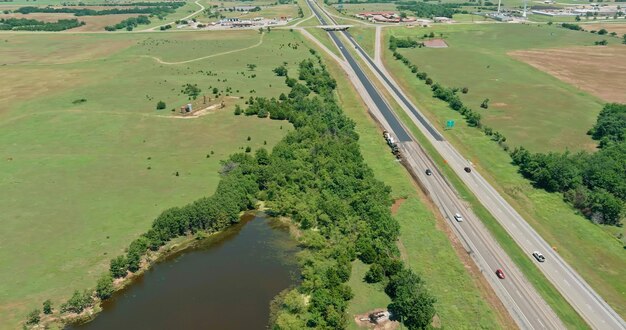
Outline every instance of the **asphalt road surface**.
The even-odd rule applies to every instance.
[[[427,168],[435,169],[434,165],[424,151],[419,148],[403,126],[395,117],[390,108],[351,55],[336,32],[328,32],[331,38],[339,48],[342,54],[366,91],[386,121],[383,125],[387,127],[397,136],[410,168],[446,217],[450,220],[451,224],[480,268],[485,272],[487,278],[498,295],[520,327],[536,329],[547,328],[564,328],[554,313],[526,280],[511,260],[502,252],[497,243],[476,217],[462,202],[436,170],[431,177],[424,177],[423,171]],[[536,262],[537,266],[592,328],[598,329],[626,329],[626,324],[620,317],[525,221],[476,170],[466,174],[463,168],[472,165],[450,145],[407,98],[383,67],[376,65],[346,30],[342,33],[374,72],[384,85],[453,169],[476,196],[507,231],[519,246],[534,260],[531,255],[533,251],[540,251],[547,259],[542,263]],[[329,15],[330,22],[321,14],[322,8],[308,0],[307,2],[322,24],[336,24]],[[506,279],[498,281],[493,273],[496,268],[502,268],[507,275]],[[459,212],[467,219],[463,223],[456,223],[450,215]]]

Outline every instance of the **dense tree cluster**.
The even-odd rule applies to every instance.
[[[583,29],[580,25],[572,23],[563,23],[560,25],[564,28],[577,31],[582,31]]]
[[[302,281],[300,287],[291,293],[295,297],[290,304],[283,301],[283,308],[277,313],[273,326],[278,329],[307,328],[336,329],[346,327],[345,309],[352,294],[347,282],[351,273],[351,261],[357,258],[372,266],[378,274],[375,281],[384,281],[405,268],[397,258],[396,242],[400,227],[390,213],[391,200],[389,188],[375,178],[361,156],[353,122],[342,113],[334,98],[335,81],[318,59],[317,63],[311,59],[300,62],[298,80],[286,76],[286,82],[292,89],[288,97],[283,100],[255,98],[245,111],[246,115],[257,115],[266,110],[271,118],[288,120],[296,127],[268,154],[263,149],[257,152],[259,198],[266,200],[274,215],[290,216],[304,231],[301,242],[308,249],[301,255]],[[305,296],[310,297],[307,308],[295,307],[293,301],[300,301]],[[425,304],[433,307],[429,299]]]
[[[122,14],[143,14],[153,16],[163,17],[168,14],[172,13],[179,7],[184,6],[185,2],[162,2],[157,6],[142,6],[140,7],[136,5],[130,8],[118,8],[97,10],[85,8],[51,7],[40,7],[28,6],[19,8],[13,11],[22,14],[39,13],[70,13],[75,15],[73,16],[98,16]]]
[[[85,25],[85,23],[76,19],[61,19],[56,22],[46,22],[33,19],[17,18],[0,18],[0,30],[27,31],[61,31]]]
[[[573,154],[569,152],[560,153],[554,152],[545,154],[539,153],[534,154],[523,148],[518,148],[510,154],[514,164],[519,166],[520,173],[532,181],[536,186],[552,192],[564,192],[564,198],[589,218],[597,222],[612,225],[621,225],[626,197],[626,105],[620,104],[607,104],[600,113],[596,125],[588,132],[593,138],[600,141],[600,150],[594,153],[580,152]]]
[[[106,26],[104,29],[107,31],[113,31],[121,29],[125,29],[129,31],[131,31],[136,27],[139,25],[147,25],[151,23],[147,16],[143,15],[139,15],[138,17],[132,17],[121,21],[121,22],[111,26]]]
[[[402,2],[396,2],[397,9],[401,11],[411,11],[418,17],[430,18],[435,17],[447,17],[452,18],[453,15],[460,12],[459,8],[461,7],[461,4],[455,3],[443,3],[433,4],[424,2],[410,1],[406,1]]]
[[[389,45],[389,49],[393,51],[394,51],[398,48],[414,48],[422,45],[422,44],[416,41],[411,39],[408,37],[403,39],[399,38],[394,37],[396,36],[391,36],[390,38]]]

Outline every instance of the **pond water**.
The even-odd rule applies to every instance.
[[[298,250],[295,240],[290,237],[287,227],[277,220],[258,216],[247,216],[239,223],[199,243],[195,246],[165,259],[154,266],[125,289],[117,293],[103,305],[103,311],[92,321],[86,324],[69,326],[65,329],[265,329],[268,322],[270,301],[277,293],[297,283],[299,276],[295,255]]]

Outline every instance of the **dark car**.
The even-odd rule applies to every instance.
[[[432,171],[430,169],[426,169],[425,173],[427,174],[425,175],[431,176],[432,175]]]
[[[505,275],[504,273],[501,269],[497,269],[496,271],[496,275],[501,279],[505,279]]]
[[[471,172],[471,168],[469,167],[465,167],[464,170],[465,172],[470,173]]]

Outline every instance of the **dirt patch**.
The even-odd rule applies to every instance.
[[[603,23],[597,24],[593,23],[591,24],[581,24],[584,30],[589,31],[595,30],[597,31],[601,29],[606,29],[609,33],[614,32],[618,34],[618,36],[623,36],[621,35],[626,34],[626,23],[618,23],[614,24],[610,23]]]
[[[395,200],[391,208],[391,212],[394,216],[397,213],[400,207],[406,200],[406,198],[400,198]]]
[[[369,315],[376,312],[384,311],[384,309],[376,309],[366,313],[357,315],[354,318],[355,323],[361,328],[365,328],[379,330],[388,330],[399,329],[400,323],[396,321],[387,320],[377,323],[370,322]]]
[[[527,50],[510,52],[509,55],[519,60],[523,61],[540,70],[548,73],[560,79],[609,102],[626,102],[626,47],[621,45],[607,47],[603,46],[575,47],[552,49]]]
[[[425,47],[430,48],[447,48],[448,46],[448,44],[442,39],[430,39],[432,40],[427,40],[423,41]]]

